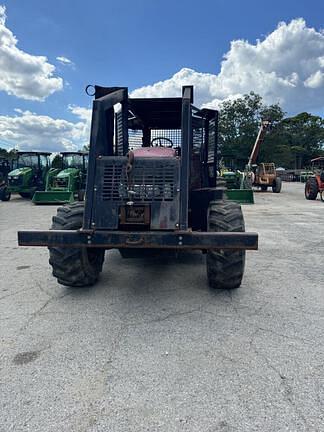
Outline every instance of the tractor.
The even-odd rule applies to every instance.
[[[324,157],[319,157],[311,160],[311,164],[313,175],[307,179],[305,186],[305,198],[309,200],[315,200],[319,193],[321,201],[324,201],[323,193],[324,189]]]
[[[105,250],[118,249],[125,256],[141,257],[145,253],[168,251],[199,250],[206,253],[207,278],[211,287],[222,289],[234,289],[241,285],[245,262],[245,249],[257,249],[258,234],[245,232],[243,215],[239,204],[227,200],[223,193],[223,187],[217,187],[218,111],[206,108],[198,109],[193,104],[193,86],[183,86],[182,97],[166,98],[129,98],[127,87],[95,87],[92,116],[89,159],[85,201],[60,206],[49,230],[18,231],[18,243],[22,246],[47,246],[49,250],[49,261],[54,275],[60,284],[71,287],[80,287],[92,285],[97,281],[104,262]]]
[[[38,204],[58,204],[71,203],[77,200],[82,201],[84,197],[86,178],[86,174],[88,162],[88,153],[84,152],[61,152],[60,155],[62,164],[61,169],[57,168],[52,168],[47,172],[45,191],[36,191],[33,197],[33,203]]]
[[[11,196],[11,194],[8,188],[8,183],[7,185],[8,179],[8,174],[11,170],[11,163],[5,158],[0,158],[0,200],[5,201],[9,201]]]
[[[241,172],[239,169],[234,171],[226,171],[222,172],[221,176],[225,183],[226,188],[225,193],[229,200],[244,204],[254,204],[254,199],[252,187],[252,183],[249,176],[247,176],[246,172]]]
[[[266,133],[271,127],[271,122],[268,120],[262,120],[261,123],[256,140],[252,149],[245,171],[245,177],[250,181],[253,186],[260,187],[261,191],[267,191],[268,187],[271,187],[274,193],[280,193],[282,184],[281,178],[277,176],[275,164],[273,163],[259,163],[257,166],[256,162],[259,152],[261,145],[264,141]]]
[[[282,184],[281,178],[277,175],[275,165],[274,163],[261,163],[255,167],[254,174],[254,178],[253,185],[261,188],[261,191],[267,191],[268,187],[272,187],[272,192],[276,193],[280,193]]]
[[[45,152],[17,152],[17,158],[13,163],[13,170],[8,173],[8,188],[10,193],[17,193],[22,197],[31,199],[33,196],[36,190],[44,190],[46,176],[50,166],[50,162],[49,157],[51,153]]]

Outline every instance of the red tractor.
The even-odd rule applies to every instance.
[[[305,198],[309,200],[315,200],[319,192],[322,201],[324,201],[323,193],[324,189],[324,157],[319,157],[311,160],[311,164],[313,173],[313,175],[307,179],[305,186]]]

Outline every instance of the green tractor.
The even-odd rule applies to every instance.
[[[234,201],[240,203],[250,204],[254,204],[254,199],[252,187],[252,183],[250,180],[248,173],[237,170],[235,171],[226,171],[222,172],[221,178],[225,181],[226,189],[225,193],[229,201]]]
[[[8,173],[8,191],[11,193],[17,193],[22,197],[31,199],[33,196],[36,190],[44,190],[47,173],[50,167],[50,161],[49,157],[51,153],[45,152],[17,152],[17,158],[13,162],[13,170]]]
[[[7,185],[8,178],[8,174],[11,170],[11,163],[5,158],[0,158],[0,200],[5,201],[9,201],[11,196],[11,194],[8,188],[8,183]]]
[[[33,203],[38,204],[58,204],[71,203],[77,200],[82,201],[84,197],[88,159],[88,153],[84,152],[61,152],[60,155],[62,164],[60,168],[51,168],[48,172],[46,179],[46,184],[45,191],[38,191],[34,194]]]

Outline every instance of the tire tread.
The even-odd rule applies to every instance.
[[[241,284],[243,276],[245,263],[245,250],[211,250],[207,252],[207,273],[209,284],[212,288],[228,290],[238,288]],[[234,202],[226,201],[220,201],[219,203],[211,204],[209,209],[208,222],[208,230],[216,232],[244,232],[245,228],[244,219],[240,205]]]
[[[53,274],[57,279],[60,284],[72,287],[80,287],[93,285],[97,280],[102,269],[104,258],[104,250],[99,249],[75,248],[51,247],[49,250],[49,263],[52,267]],[[84,202],[75,202],[58,208],[57,215],[52,217],[52,225],[51,229],[60,230],[74,230],[82,227],[84,208]],[[96,254],[94,262],[89,262],[89,252]]]

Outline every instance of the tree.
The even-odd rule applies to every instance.
[[[9,151],[5,149],[0,147],[0,157],[2,157],[11,160],[16,158],[16,153],[17,155],[18,150],[14,149],[10,149]]]
[[[261,119],[266,119],[272,122],[271,130],[267,132],[264,142],[261,147],[258,161],[273,162],[278,166],[283,166],[287,168],[299,168],[309,165],[310,159],[324,154],[324,119],[305,112],[292,117],[284,118],[284,113],[281,107],[277,104],[267,106],[262,101],[261,96],[252,92],[232,101],[226,101],[221,105],[219,131],[220,151],[225,160],[235,160],[237,168],[243,168],[247,161],[258,132]]]
[[[271,120],[274,126],[283,119],[284,113],[278,104],[267,106],[263,104],[261,96],[252,92],[232,101],[226,101],[221,104],[220,115],[219,133],[221,154],[226,158],[231,158],[235,159],[239,168],[243,168],[247,161],[259,129],[261,119]]]

